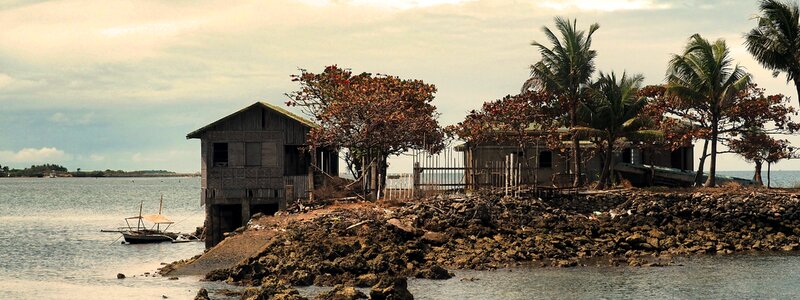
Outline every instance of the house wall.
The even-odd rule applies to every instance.
[[[506,156],[513,153],[517,155],[516,159],[525,158],[520,163],[527,161],[528,171],[523,163],[522,182],[531,183],[535,182],[539,185],[570,186],[572,181],[570,157],[568,153],[562,155],[548,149],[546,144],[542,143],[538,145],[532,144],[526,146],[524,157],[520,156],[521,151],[518,146],[495,144],[485,144],[468,146],[465,157],[466,179],[468,185],[475,183],[485,184],[504,180],[501,167],[495,172],[486,169],[501,165],[505,164]],[[637,148],[628,148],[630,152],[630,161],[625,161],[635,164],[649,164],[651,157],[655,166],[675,168],[683,167],[689,170],[693,169],[693,147],[685,147],[676,151],[680,156],[678,161],[674,161],[670,150],[656,150],[652,156],[647,152]],[[590,182],[598,180],[602,169],[603,160],[594,146],[583,145],[583,172],[586,180]],[[539,157],[546,151],[550,151],[552,159],[551,168],[540,164]],[[625,149],[618,149],[614,152],[612,164],[623,162]]]
[[[201,134],[201,198],[206,207],[206,222],[207,230],[206,247],[212,247],[224,238],[223,233],[231,231],[243,225],[257,212],[271,213],[286,208],[287,199],[294,199],[297,195],[306,193],[306,183],[296,182],[308,177],[306,173],[291,177],[291,181],[286,179],[284,163],[289,155],[300,155],[284,152],[286,145],[303,145],[309,128],[298,122],[259,105],[251,108],[229,117],[209,128]],[[227,143],[227,165],[214,162],[214,143]],[[287,183],[294,183],[287,198]],[[251,153],[260,150],[260,155]],[[248,156],[248,143],[251,152]]]

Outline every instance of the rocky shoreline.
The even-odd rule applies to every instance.
[[[207,280],[224,280],[233,283],[257,287],[242,295],[242,299],[302,299],[291,286],[338,286],[331,293],[320,295],[320,299],[356,299],[367,295],[354,293],[348,287],[372,287],[371,299],[412,299],[405,289],[405,277],[444,279],[452,277],[448,269],[494,269],[524,264],[545,267],[572,267],[586,265],[664,266],[672,264],[677,257],[769,251],[794,251],[800,249],[800,195],[774,190],[752,190],[742,189],[665,192],[634,190],[584,195],[569,199],[542,200],[530,197],[512,198],[497,194],[449,195],[412,201],[405,204],[373,203],[341,209],[307,220],[293,221],[279,228],[264,226],[271,217],[255,218],[247,230],[271,230],[275,232],[260,253],[232,268],[217,270],[206,275]]]

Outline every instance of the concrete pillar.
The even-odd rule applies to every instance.
[[[215,205],[207,204],[206,207],[207,211],[206,220],[206,235],[205,246],[207,249],[212,247],[218,243],[221,239],[221,233],[219,229],[218,211],[218,207]]]
[[[249,220],[251,216],[250,211],[250,200],[249,198],[245,198],[241,200],[241,212],[242,222],[241,226],[242,226],[246,225]]]

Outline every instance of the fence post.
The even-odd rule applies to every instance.
[[[377,176],[378,178],[377,166],[374,160],[370,164],[370,200],[373,201],[377,200],[377,199],[378,191],[377,193],[378,185],[378,181]]]
[[[311,163],[308,168],[308,179],[307,177],[308,185],[307,189],[308,195],[308,199],[309,203],[313,203],[315,199],[314,198],[314,190],[315,186],[314,181],[314,165],[315,167],[317,162],[316,159],[316,151],[317,151],[316,147],[311,147],[310,151],[311,153]]]
[[[413,176],[412,197],[417,198],[415,197],[419,197],[419,192],[418,190],[420,186],[420,179],[422,170],[421,170],[419,162],[414,162],[413,172],[412,176]]]

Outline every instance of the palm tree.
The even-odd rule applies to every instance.
[[[800,15],[797,3],[790,3],[773,0],[761,0],[760,5],[761,15],[755,17],[758,23],[749,33],[745,34],[745,45],[748,50],[761,65],[773,71],[773,76],[777,77],[782,72],[786,73],[787,82],[793,81],[800,101],[800,51]]]
[[[541,60],[530,67],[531,69],[530,77],[523,86],[523,91],[532,90],[549,92],[556,97],[564,109],[568,112],[570,128],[574,128],[578,125],[577,118],[577,107],[581,100],[582,89],[590,83],[591,76],[595,69],[594,60],[597,51],[591,49],[592,35],[600,27],[596,23],[591,25],[588,31],[576,30],[576,20],[571,21],[560,17],[555,17],[556,28],[561,36],[561,40],[547,26],[542,29],[552,46],[550,47],[535,41],[531,44],[537,48],[541,56]],[[576,187],[582,185],[580,145],[578,135],[573,132],[572,137],[573,149],[572,153],[573,171],[576,176],[573,183]]]
[[[744,68],[734,63],[724,40],[720,39],[712,43],[695,33],[690,39],[682,55],[672,55],[667,72],[667,93],[668,93],[690,102],[693,109],[710,120],[711,137],[711,159],[708,178],[705,184],[707,186],[715,186],[716,180],[715,176],[716,171],[717,142],[719,131],[719,123],[723,113],[731,103],[737,92],[745,88],[750,81],[750,76]]]
[[[636,96],[644,78],[638,74],[629,77],[625,72],[618,81],[615,73],[605,74],[601,72],[600,77],[588,90],[589,98],[585,105],[581,105],[580,114],[588,127],[579,129],[587,131],[591,135],[598,136],[606,142],[605,157],[602,171],[596,189],[604,189],[609,183],[612,172],[612,160],[614,145],[620,138],[641,138],[645,135],[654,136],[660,136],[658,131],[641,129],[646,122],[640,115],[647,102],[647,98]]]

